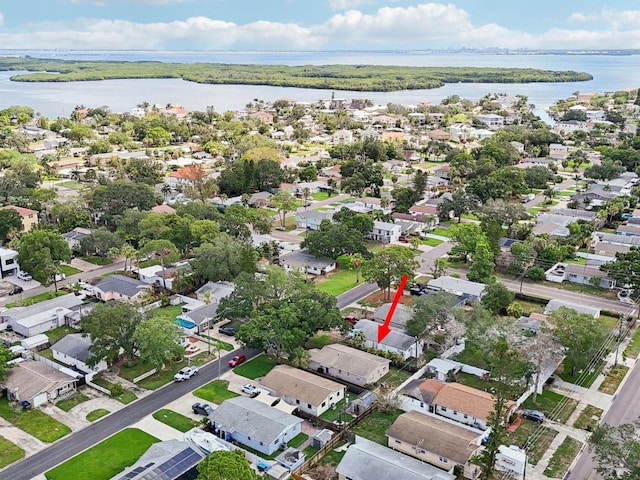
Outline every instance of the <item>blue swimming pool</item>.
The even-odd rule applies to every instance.
[[[177,318],[176,321],[181,327],[186,328],[188,329],[193,328],[197,325],[191,321],[186,320],[179,318]]]

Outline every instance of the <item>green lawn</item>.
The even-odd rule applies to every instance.
[[[421,239],[421,243],[428,246],[435,247],[443,243],[443,241],[438,239],[426,237]]]
[[[87,395],[78,392],[72,396],[66,399],[56,402],[56,406],[66,412],[68,412],[74,407],[90,399]]]
[[[640,328],[636,330],[636,331],[632,337],[630,342],[624,351],[624,355],[625,357],[634,359],[640,355]]]
[[[566,423],[568,419],[575,409],[578,403],[575,399],[570,399],[560,394],[545,389],[542,394],[538,395],[535,404],[533,401],[533,395],[528,398],[522,405],[522,409],[529,409],[538,410],[544,413],[547,418],[562,423]]]
[[[234,373],[253,380],[257,378],[264,377],[273,368],[279,363],[274,359],[276,358],[270,355],[262,354],[235,368],[234,369]]]
[[[58,269],[68,277],[82,272],[83,271],[72,266],[64,264],[60,264]]]
[[[237,393],[228,390],[229,382],[224,380],[215,380],[201,387],[193,392],[194,395],[205,400],[212,402],[219,405],[225,400],[239,396]]]
[[[567,472],[577,454],[582,446],[582,442],[568,436],[564,440],[553,454],[546,469],[543,474],[548,477],[555,478],[563,478],[565,473]]]
[[[131,381],[135,378],[153,369],[153,368],[149,363],[142,361],[138,361],[135,365],[129,366],[123,365],[119,367],[119,376],[127,380]]]
[[[387,447],[387,438],[385,434],[387,430],[404,411],[397,409],[395,411],[388,413],[375,410],[366,418],[360,423],[351,429],[356,434]]]
[[[84,257],[81,257],[81,259],[87,262],[97,265],[102,266],[109,265],[113,263],[113,260],[109,258],[105,257],[97,256],[88,256]]]
[[[349,290],[357,285],[356,280],[356,272],[353,270],[339,268],[329,273],[316,284],[317,288],[322,291],[331,295],[336,296]]]
[[[598,408],[591,405],[587,405],[577,418],[572,427],[579,428],[585,430],[590,431],[596,426],[601,418],[603,413],[603,409]]]
[[[167,409],[161,409],[152,414],[153,418],[168,425],[173,428],[182,432],[186,432],[197,426],[199,422],[192,420],[192,419],[174,411]]]
[[[322,201],[327,199],[329,198],[329,194],[326,192],[318,192],[311,194],[311,196],[314,200],[318,201]]]
[[[128,404],[132,402],[138,398],[131,390],[124,389],[124,391],[120,396],[112,397],[124,404]],[[114,384],[112,384],[99,376],[93,378],[92,382],[104,388],[109,389]]]
[[[312,337],[308,340],[307,345],[309,349],[320,349],[329,344],[333,342],[329,335],[325,334],[318,333]]]
[[[518,427],[515,432],[508,432],[508,438],[505,444],[513,444],[522,447],[527,446],[528,459],[530,464],[535,465],[546,451],[553,440],[558,433],[557,431],[541,425],[539,423],[524,419]],[[531,437],[538,429],[541,434]],[[528,440],[535,438],[533,444]]]
[[[309,438],[307,434],[303,433],[300,433],[290,441],[288,442],[288,446],[293,448],[297,448],[305,442]]]
[[[70,433],[72,429],[37,409],[25,411],[20,407],[14,404],[10,405],[6,397],[0,398],[0,416],[18,428],[28,433],[42,441],[48,443],[52,442]]]
[[[448,237],[450,236],[449,230],[448,229],[440,228],[435,228],[435,229],[429,232],[430,233],[441,236]]]
[[[46,333],[50,343],[53,344],[65,336],[72,333],[78,333],[79,331],[67,325],[64,325],[48,331]]]
[[[175,320],[177,316],[182,313],[182,305],[171,305],[173,306],[160,307],[149,311],[149,317],[164,318],[171,320]]]
[[[73,180],[66,180],[68,181],[58,182],[57,181],[56,186],[77,190],[81,189],[83,186],[80,182]]]
[[[128,428],[118,433],[45,473],[46,479],[53,480],[84,479],[99,480],[107,480],[119,473],[126,467],[132,465],[153,444],[161,440],[138,429]]]
[[[25,453],[23,449],[1,436],[0,437],[0,452],[3,452],[0,456],[0,469],[24,457]]]
[[[149,390],[154,390],[172,381],[176,372],[189,364],[187,359],[182,359],[181,361],[168,363],[164,369],[138,382],[138,385]],[[205,351],[192,358],[191,363],[193,365],[200,366],[209,361],[214,359],[215,355],[209,355]]]
[[[582,386],[588,388],[592,385],[595,380],[602,371],[604,367],[604,361],[601,361],[585,375],[581,373],[576,373],[575,376],[572,376],[570,371],[564,370],[558,374],[564,381]]]
[[[612,395],[615,394],[622,381],[627,373],[629,369],[627,366],[621,365],[617,365],[611,368],[598,390],[604,393]]]
[[[320,418],[333,422],[340,420],[350,422],[353,418],[353,416],[345,412],[346,405],[344,399],[339,401],[336,405],[335,409],[330,408],[326,411],[320,415]],[[346,395],[350,403],[357,398],[357,395],[347,391]]]
[[[380,383],[385,383],[387,386],[395,388],[397,387],[409,378],[413,373],[394,367],[390,367],[388,374],[380,380]]]
[[[68,294],[69,292],[62,290],[57,291],[59,292],[51,291],[45,292],[6,304],[8,308],[19,306],[28,306],[44,301],[56,298]]]
[[[86,419],[91,422],[92,422],[109,414],[110,412],[109,410],[105,409],[98,409],[90,412],[86,415]]]
[[[529,315],[532,313],[543,313],[544,309],[544,305],[539,303],[529,301],[516,298],[515,302],[521,305],[523,309],[523,313]]]

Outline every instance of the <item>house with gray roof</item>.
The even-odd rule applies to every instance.
[[[147,289],[151,288],[151,286],[139,280],[135,279],[119,274],[113,274],[99,281],[93,288],[94,295],[99,299],[105,301],[115,300],[133,302],[140,300]]]
[[[458,296],[462,296],[473,301],[480,301],[486,292],[486,285],[482,283],[470,281],[449,276],[441,276],[431,280],[427,284],[427,288],[431,290],[437,291],[441,290]]]
[[[72,293],[25,307],[14,307],[6,310],[0,313],[0,324],[5,323],[12,328],[14,332],[26,337],[31,337],[64,325],[76,325],[80,320],[82,313],[87,313],[89,309],[82,310],[82,306],[84,302],[80,297]]]
[[[198,300],[206,302],[208,298],[209,302],[219,302],[224,298],[232,294],[235,289],[235,283],[224,281],[213,282],[209,281],[195,292]]]
[[[413,314],[413,310],[412,308],[402,304],[398,304],[394,312],[390,322],[390,325],[403,331],[406,329],[406,324],[411,318]],[[384,323],[389,312],[392,306],[392,303],[385,303],[376,309],[373,314],[373,319],[377,322]]]
[[[456,480],[454,475],[422,461],[410,457],[404,454],[357,436],[356,442],[349,447],[336,469],[339,480],[362,480],[381,479],[416,480]]]
[[[332,259],[320,257],[311,254],[308,250],[304,249],[304,250],[293,251],[280,257],[280,263],[286,271],[298,271],[309,274],[318,275],[323,275],[336,269],[336,261]]]
[[[184,330],[186,335],[191,335],[195,333],[203,333],[219,320],[218,315],[219,302],[213,302],[208,304],[204,303],[190,310],[182,311],[184,312],[177,316],[176,321]]]
[[[317,371],[359,386],[365,386],[373,384],[386,375],[389,371],[390,360],[341,344],[325,345],[321,350],[313,349],[309,351],[310,355],[309,369]]]
[[[197,465],[206,457],[206,453],[193,442],[175,439],[156,443],[150,446],[137,462],[126,468],[122,472],[111,478],[111,480],[145,480],[150,479],[175,480],[185,478],[197,478]]]
[[[62,235],[69,247],[73,251],[75,251],[79,248],[81,240],[93,233],[93,230],[91,229],[81,227],[77,227],[72,230]]]
[[[28,406],[35,408],[71,394],[75,391],[77,379],[61,371],[35,360],[26,360],[9,369],[4,380],[0,384],[0,388],[6,389],[9,400],[16,401]]]
[[[86,362],[92,355],[89,349],[92,344],[90,337],[79,333],[76,333],[67,335],[51,346],[51,350],[53,354],[53,358],[58,361],[67,365],[75,367],[86,374],[90,374],[99,372],[108,368],[106,361],[102,360],[91,368]]]
[[[579,219],[589,221],[593,220],[597,218],[597,212],[593,211],[583,210],[564,208],[556,207],[558,208],[552,208],[550,212],[552,214],[565,216]]]
[[[235,441],[266,455],[271,455],[290,441],[301,432],[302,419],[284,412],[245,396],[241,396],[225,400],[209,417],[210,423],[217,435],[222,438],[229,441]]]
[[[304,211],[297,212],[295,217],[297,228],[311,230],[319,230],[321,222],[328,219],[331,223],[335,210],[318,211],[312,210]]]
[[[424,346],[424,340],[410,336],[398,330],[392,329],[390,333],[386,335],[382,342],[378,342],[378,328],[381,324],[371,320],[363,319],[357,322],[351,333],[362,332],[366,338],[365,347],[394,353],[399,355],[404,359],[414,357],[418,357],[422,351]]]

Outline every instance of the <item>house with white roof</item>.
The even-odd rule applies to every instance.
[[[316,275],[323,275],[336,269],[336,261],[332,259],[320,257],[311,254],[308,250],[304,249],[304,250],[293,251],[281,256],[279,260],[281,265],[287,271],[298,271],[309,274]]]
[[[480,301],[486,292],[486,285],[482,283],[470,281],[449,276],[442,276],[435,279],[429,280],[426,287],[431,290],[437,291],[441,290],[458,296],[461,296],[473,301]]]

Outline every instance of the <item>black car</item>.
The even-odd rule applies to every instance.
[[[236,332],[235,328],[230,326],[226,326],[228,327],[220,327],[218,331],[219,331],[219,333],[230,336],[235,336]]]
[[[192,405],[192,409],[193,413],[202,415],[207,416],[213,413],[214,409],[208,404],[204,403],[199,403],[199,402]]]
[[[425,294],[425,289],[426,289],[425,285],[417,284],[412,284],[409,289],[411,295],[420,296]]]
[[[9,293],[9,295],[13,295],[23,293],[24,289],[20,286],[14,286],[12,290]]]

